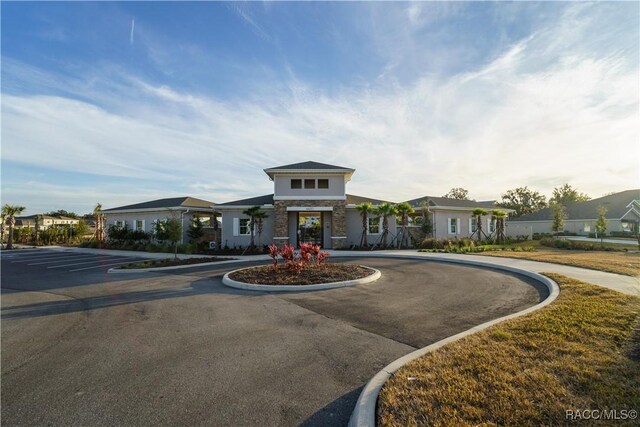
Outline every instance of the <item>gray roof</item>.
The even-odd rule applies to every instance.
[[[303,170],[328,170],[332,169],[339,170],[343,169],[346,170],[354,170],[352,169],[339,166],[326,164],[313,161],[308,161],[286,165],[265,169],[266,170]]]
[[[602,206],[607,207],[606,219],[620,219],[630,208],[626,207],[634,200],[640,200],[640,189],[634,189],[625,191],[579,203],[570,204],[566,206],[566,210],[569,220],[594,219],[598,218],[598,209]],[[530,221],[553,220],[553,209],[546,208],[517,218],[510,219],[513,221]]]
[[[388,201],[376,199],[369,198],[361,196],[346,194],[346,204],[353,204],[358,205],[362,203],[370,202],[374,205],[378,205],[385,202],[388,203],[394,203]]]
[[[473,209],[477,208],[490,209],[496,209],[495,201],[484,201],[464,200],[442,197],[424,196],[419,198],[406,201],[415,208],[419,208],[422,202],[428,200],[430,207],[448,207],[469,208]]]
[[[190,208],[209,208],[216,204],[215,203],[208,201],[187,196],[180,197],[160,199],[134,204],[113,208],[103,210],[103,212],[112,212],[122,210],[153,209],[157,209],[181,207]]]
[[[274,195],[272,194],[265,195],[249,198],[228,202],[216,205],[217,207],[234,206],[262,206],[268,204],[274,204]]]

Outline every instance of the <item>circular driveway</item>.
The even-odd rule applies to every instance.
[[[484,322],[533,306],[548,296],[545,286],[526,278],[494,270],[428,261],[384,258],[350,258],[345,261],[368,265],[382,271],[383,277],[373,284],[315,292],[274,294],[229,289],[220,283],[223,274],[239,266],[234,264],[134,275],[108,275],[102,272],[51,273],[2,261],[2,371],[3,421],[9,424],[93,425],[129,424],[262,425],[346,425],[361,388],[382,367],[406,353]]]

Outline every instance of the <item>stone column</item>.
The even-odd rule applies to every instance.
[[[347,243],[346,234],[346,209],[344,201],[337,201],[333,204],[332,221],[332,245],[333,249],[340,249],[346,247]]]
[[[278,247],[282,247],[282,246],[290,243],[291,236],[288,236],[288,225],[289,227],[288,218],[287,203],[284,201],[278,201],[274,201],[274,242]]]

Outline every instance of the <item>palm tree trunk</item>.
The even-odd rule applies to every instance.
[[[9,221],[8,239],[7,244],[7,249],[12,249],[13,247],[14,228],[15,224],[15,219],[11,218]]]
[[[367,231],[367,225],[368,217],[365,212],[362,216],[363,220],[362,225],[363,228],[361,237],[360,248],[364,248],[367,243],[366,239]]]

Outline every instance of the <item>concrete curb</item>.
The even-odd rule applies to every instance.
[[[486,267],[510,272],[526,276],[538,281],[548,287],[549,295],[545,300],[534,306],[513,314],[489,321],[410,353],[392,362],[380,371],[366,384],[359,397],[349,421],[349,427],[374,427],[376,423],[376,407],[378,395],[384,384],[397,370],[407,363],[439,348],[507,320],[525,315],[548,305],[558,297],[560,291],[557,283],[547,277],[540,274],[516,268],[468,260],[437,259],[433,256],[432,260],[475,266]]]
[[[334,282],[311,285],[259,285],[236,281],[229,278],[229,275],[243,269],[238,269],[227,273],[223,276],[222,283],[227,286],[238,289],[265,292],[301,292],[321,290],[353,286],[370,283],[378,280],[381,276],[381,272],[373,268],[360,265],[363,267],[373,271],[373,273],[363,278],[348,281]],[[257,268],[262,266],[248,268]]]

